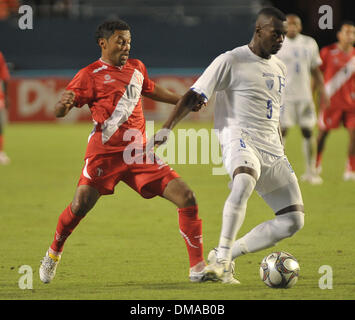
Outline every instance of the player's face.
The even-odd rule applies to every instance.
[[[287,25],[288,29],[287,33],[287,37],[292,39],[293,38],[297,36],[301,31],[302,28],[300,19],[298,17],[294,16],[288,16],[287,19]]]
[[[287,32],[287,22],[272,18],[268,24],[264,25],[262,29],[259,32],[259,39],[261,48],[266,55],[270,55],[275,54],[280,50],[286,34]]]
[[[355,42],[355,27],[351,25],[345,25],[347,24],[343,25],[341,29],[338,33],[338,41],[347,46],[353,46]]]
[[[122,66],[128,61],[131,45],[131,35],[129,30],[116,30],[107,41],[105,48],[102,45],[102,50],[106,51],[105,53],[109,59],[114,65],[118,66]]]

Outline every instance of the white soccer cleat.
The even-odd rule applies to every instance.
[[[9,164],[10,163],[10,159],[4,151],[0,151],[0,164],[5,165]]]
[[[345,171],[343,177],[344,181],[355,181],[355,172],[353,171]]]
[[[56,273],[56,269],[60,260],[60,256],[56,256],[52,254],[51,254],[47,251],[45,257],[41,261],[41,265],[39,270],[40,280],[44,283],[50,283],[53,279],[54,278]]]
[[[301,176],[301,181],[307,182],[313,185],[319,185],[323,183],[323,180],[318,174],[306,173]]]
[[[196,283],[200,282],[204,282],[206,281],[205,277],[206,273],[205,274],[205,269],[201,270],[203,271],[198,272],[190,270],[189,277],[190,281]]]
[[[235,265],[234,261],[229,262],[229,267],[226,266],[227,262],[225,263],[217,261],[217,254],[218,250],[219,249],[215,248],[210,251],[210,252],[207,259],[209,265],[205,268],[206,269],[206,278],[210,277],[214,278],[210,280],[215,280],[215,281],[219,280],[223,283],[232,284],[241,284],[238,280],[234,278]],[[221,265],[223,265],[223,272],[219,275],[221,276],[217,277],[217,271],[218,273]],[[208,276],[208,271],[211,276]],[[217,269],[216,267],[212,267],[213,266],[217,266]],[[211,269],[210,273],[209,270],[210,269]],[[211,268],[207,269],[209,267]]]

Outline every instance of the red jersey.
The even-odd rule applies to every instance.
[[[355,110],[355,49],[354,47],[350,53],[346,53],[339,48],[335,42],[334,44],[321,48],[320,55],[323,63],[320,68],[323,72],[326,92],[331,99],[331,106],[345,110]]]
[[[81,107],[86,104],[89,106],[95,126],[89,137],[85,159],[93,155],[111,153],[123,151],[127,145],[133,142],[137,138],[140,143],[146,144],[145,127],[145,120],[142,108],[141,95],[153,92],[156,83],[149,79],[145,65],[141,61],[134,59],[128,59],[127,63],[121,67],[112,66],[99,59],[99,60],[80,70],[68,85],[66,89],[74,92],[76,107]]]
[[[3,90],[2,81],[6,81],[9,80],[10,76],[5,59],[4,58],[2,53],[0,51],[0,108],[4,108],[5,106],[5,96]]]

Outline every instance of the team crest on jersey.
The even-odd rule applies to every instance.
[[[274,80],[272,79],[269,79],[265,80],[265,82],[267,86],[267,87],[270,91],[273,87],[274,85]]]

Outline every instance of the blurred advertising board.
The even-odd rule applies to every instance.
[[[57,77],[50,76],[46,77],[13,77],[10,81],[8,89],[9,93],[10,106],[8,116],[9,122],[70,122],[91,121],[90,109],[86,106],[80,109],[73,109],[65,118],[57,119],[54,115],[54,107],[71,78],[67,77]],[[197,78],[197,76],[158,75],[156,76],[151,76],[151,79],[162,86],[178,93],[183,94],[187,91]],[[165,120],[168,116],[174,106],[159,102],[154,101],[147,98],[143,98],[143,109],[147,120]],[[212,119],[213,108],[205,108],[197,113],[192,113],[188,116],[190,120],[204,121]]]

